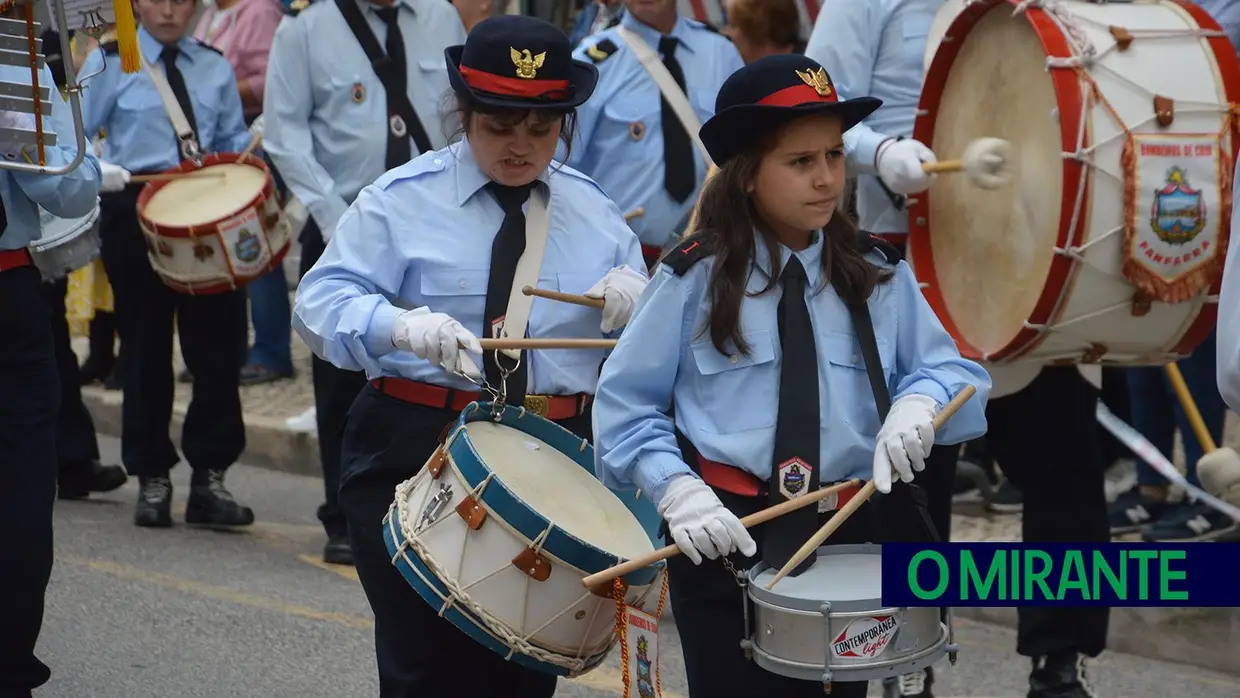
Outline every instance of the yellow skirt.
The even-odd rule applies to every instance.
[[[66,297],[66,305],[67,319],[71,335],[76,336],[89,336],[89,324],[96,312],[113,312],[113,298],[111,288],[101,260],[96,258],[92,263],[70,274],[68,280],[68,289]]]

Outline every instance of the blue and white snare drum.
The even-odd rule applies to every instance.
[[[656,550],[648,530],[656,530],[658,517],[654,505],[630,492],[617,496],[595,477],[593,446],[569,431],[522,408],[510,407],[495,415],[489,403],[473,403],[462,413],[449,436],[416,476],[397,487],[394,502],[384,521],[384,539],[394,563],[418,594],[463,632],[488,648],[521,665],[547,673],[573,677],[600,665],[616,642],[616,602],[608,591],[601,596],[583,587],[584,577]],[[660,563],[625,576],[627,604],[653,613],[659,600],[665,565]]]

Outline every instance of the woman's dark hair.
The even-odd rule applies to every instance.
[[[759,295],[773,289],[778,283],[782,269],[778,240],[762,221],[745,186],[755,179],[764,155],[780,136],[778,130],[727,162],[704,185],[699,202],[698,230],[690,237],[699,238],[714,248],[714,267],[710,282],[711,308],[707,327],[713,344],[720,353],[729,354],[726,344],[730,340],[741,354],[748,355],[749,349],[740,332],[741,308],[755,251],[755,229],[760,232],[771,262],[771,272],[767,286],[753,295]],[[821,261],[822,267],[820,291],[829,284],[847,305],[864,304],[877,286],[893,278],[891,271],[877,266],[865,259],[859,245],[861,233],[843,211],[837,211],[825,228]]]
[[[447,104],[444,110],[445,125],[455,117],[458,121],[455,125],[455,131],[447,135],[450,142],[463,135],[467,135],[472,115],[476,113],[488,116],[505,125],[514,126],[523,122],[533,113],[536,122],[546,123],[562,117],[563,121],[560,133],[560,139],[565,145],[564,162],[569,159],[577,125],[577,109],[552,110],[547,109],[497,108],[477,103],[467,95],[450,92],[445,97]]]

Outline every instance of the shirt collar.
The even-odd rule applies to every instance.
[[[480,168],[474,158],[467,137],[450,147],[450,156],[455,158],[455,168],[457,188],[457,206],[464,206],[471,197],[492,181]],[[549,190],[549,168],[538,175],[537,180]]]
[[[792,255],[796,255],[804,267],[808,283],[812,286],[818,284],[821,273],[821,259],[823,244],[823,234],[820,230],[814,233],[809,246],[803,250],[795,251],[781,244],[777,245],[781,258],[781,270],[785,268]],[[771,266],[767,248],[761,233],[755,231],[755,253],[754,264],[769,280],[771,273]]]
[[[416,15],[416,10],[410,0],[396,0],[391,6],[401,9],[405,9]],[[368,0],[355,0],[364,11],[369,10],[373,13],[383,6],[371,2]]]
[[[160,62],[164,45],[146,30],[144,26],[139,26],[137,33],[141,52],[144,57],[152,63]],[[192,52],[187,50],[193,42],[187,35],[183,35],[175,44],[185,58],[192,62],[193,58]]]
[[[655,29],[637,20],[631,12],[625,11],[620,23],[624,27],[640,36],[651,48],[657,51],[659,42],[663,35]],[[682,48],[693,53],[693,47],[685,40],[689,33],[689,27],[685,18],[678,16],[672,30],[668,35],[679,40],[680,45],[677,49],[678,54]]]

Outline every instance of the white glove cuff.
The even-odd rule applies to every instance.
[[[405,329],[412,318],[418,317],[430,314],[430,308],[421,306],[400,314],[393,323],[392,330],[391,341],[394,348],[405,350],[409,350],[407,342],[403,341],[405,337]]]

